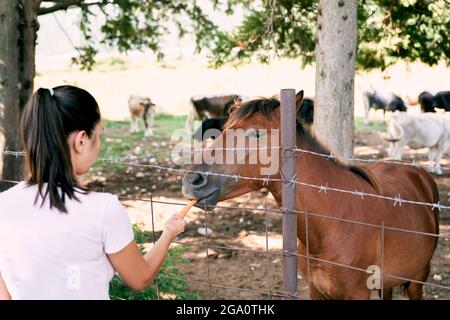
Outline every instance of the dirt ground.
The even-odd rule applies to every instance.
[[[191,282],[188,287],[191,292],[200,292],[205,299],[278,299],[277,293],[282,292],[282,256],[264,254],[277,252],[282,248],[281,225],[281,214],[263,210],[277,207],[267,191],[258,191],[221,203],[223,207],[257,208],[257,210],[226,208],[217,208],[211,214],[195,207],[187,217],[188,223],[186,231],[177,240],[188,245],[184,256],[191,262],[177,266]],[[171,173],[155,169],[118,165],[112,170],[106,163],[95,166],[90,183],[91,187],[120,195],[133,222],[141,224],[145,229],[158,231],[162,229],[163,222],[186,202],[181,193],[181,174]],[[441,237],[432,262],[432,269],[428,281],[439,285],[450,286],[450,240]],[[356,137],[356,157],[365,158],[380,158],[386,155],[386,146],[378,131],[358,130]],[[163,143],[152,141],[153,148],[164,154],[157,156],[152,155],[139,159],[139,163],[170,166],[168,153],[170,142]],[[439,186],[441,204],[450,205],[450,170],[446,169],[443,175],[434,177]],[[450,299],[450,290],[430,287],[425,287],[425,299]],[[426,150],[409,150],[405,159],[414,159],[420,163],[426,163]],[[450,234],[450,216],[443,214],[440,219],[442,234]],[[308,284],[299,276],[299,294],[301,298],[308,299]],[[206,239],[199,229],[206,226],[212,231]],[[150,144],[149,140],[141,140],[136,148]],[[395,299],[404,299],[403,295],[396,293]],[[127,128],[114,128],[116,134]],[[239,288],[244,291],[237,291],[229,287]],[[155,201],[152,206],[149,202],[150,198]],[[180,205],[169,204],[165,202],[174,202]],[[443,161],[444,166],[450,166],[447,162]],[[237,247],[243,250],[230,250]],[[268,235],[266,240],[266,226]],[[249,252],[244,250],[258,251]]]

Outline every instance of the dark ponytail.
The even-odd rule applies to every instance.
[[[22,115],[21,126],[22,141],[26,155],[26,161],[27,181],[29,185],[39,185],[35,203],[41,195],[43,205],[48,195],[50,199],[50,208],[54,207],[63,212],[67,212],[65,205],[65,197],[78,200],[75,194],[76,188],[88,191],[80,186],[73,172],[69,146],[67,140],[72,131],[83,130],[91,137],[94,129],[100,120],[100,112],[96,101],[87,91],[73,86],[62,86],[52,89],[38,89],[27,105]],[[48,184],[44,191],[44,183]]]

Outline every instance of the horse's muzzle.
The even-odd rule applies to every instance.
[[[202,173],[189,173],[183,178],[182,187],[182,191],[185,197],[189,199],[194,199],[198,200],[197,207],[204,208],[209,211],[213,210],[219,199],[220,189],[210,182],[207,175]]]

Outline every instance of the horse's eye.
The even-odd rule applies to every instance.
[[[253,137],[259,139],[261,136],[262,135],[259,130],[252,130],[248,135],[249,137]]]

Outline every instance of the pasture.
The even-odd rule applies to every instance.
[[[135,166],[136,163],[175,168],[182,168],[171,163],[170,152],[174,144],[170,139],[173,130],[184,126],[190,96],[197,94],[238,93],[250,96],[268,96],[278,93],[280,88],[292,87],[305,90],[306,96],[314,96],[314,67],[301,69],[297,62],[285,60],[275,62],[269,66],[245,65],[238,69],[229,66],[219,70],[208,69],[203,62],[176,60],[160,64],[150,63],[141,55],[126,57],[105,57],[92,73],[82,72],[64,65],[40,63],[35,86],[49,87],[63,83],[78,85],[91,91],[98,100],[105,122],[102,151],[100,157],[104,159],[122,159],[123,163],[97,162],[86,178],[90,188],[119,195],[132,221],[147,231],[161,232],[163,222],[181,207],[171,203],[185,204],[185,200],[181,192],[181,174],[153,168]],[[178,242],[192,244],[188,247],[178,243],[174,246],[184,247],[182,255],[189,263],[178,264],[176,268],[188,282],[185,296],[200,294],[203,298],[224,299],[256,299],[277,298],[276,293],[283,292],[282,256],[269,256],[251,251],[280,251],[282,247],[281,214],[263,210],[277,208],[272,196],[267,191],[258,191],[221,203],[219,208],[206,215],[203,210],[195,209],[189,212],[187,230],[179,237]],[[363,125],[363,106],[361,92],[370,85],[380,88],[388,88],[410,98],[425,85],[428,90],[439,89],[441,84],[450,82],[448,69],[441,65],[435,68],[427,68],[419,64],[408,65],[398,64],[384,72],[379,71],[357,74],[356,79],[355,112],[355,158],[380,159],[387,155],[387,144],[380,135],[386,129],[382,120],[382,112],[371,111],[369,125]],[[139,94],[151,97],[158,106],[155,121],[155,136],[145,138],[143,132],[129,133],[130,126],[127,99],[130,94]],[[450,239],[440,239],[432,261],[432,269],[428,281],[439,285],[450,286]],[[450,170],[446,169],[442,176],[434,176],[439,187],[441,204],[450,206]],[[450,291],[425,286],[425,299],[450,299]],[[426,149],[408,150],[404,158],[426,164]],[[448,234],[450,230],[450,216],[443,215],[440,220],[442,233]],[[308,298],[308,285],[304,279],[299,279],[299,293],[302,298]],[[205,236],[200,234],[198,229],[206,225],[212,230],[206,243]],[[448,154],[441,163],[445,168],[450,166]],[[207,284],[240,288],[243,292]],[[419,112],[418,107],[411,107],[410,112]],[[259,292],[268,292],[269,288],[274,295]],[[404,298],[396,292],[395,298]],[[421,79],[419,84],[411,79]],[[257,208],[257,211],[244,208]],[[269,236],[266,240],[266,227]]]

